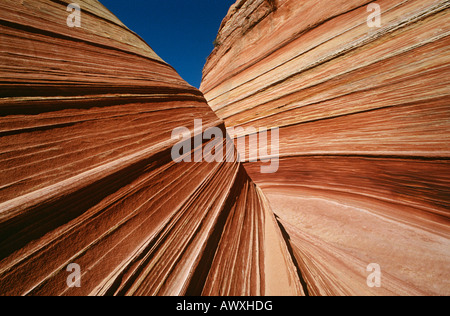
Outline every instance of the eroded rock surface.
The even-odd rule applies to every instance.
[[[177,140],[171,139],[172,129],[186,127],[193,131],[194,119],[202,119],[203,128],[218,127],[225,131],[224,124],[208,106],[201,92],[190,86],[144,42],[96,0],[78,0],[82,15],[81,28],[67,26],[67,1],[33,0],[1,0],[0,5],[0,240],[0,295],[9,295],[263,295],[271,293],[304,294],[291,254],[266,199],[251,180],[239,162],[207,163],[174,163],[170,151]],[[79,265],[81,273],[80,287],[69,287],[73,270],[66,271],[73,264]],[[267,260],[268,255],[277,260]]]
[[[264,192],[284,231],[285,239],[311,295],[450,295],[450,238],[449,214],[450,204],[450,90],[449,86],[450,2],[443,0],[380,0],[381,27],[370,27],[368,6],[372,1],[357,0],[315,1],[283,0],[243,0],[236,2],[223,22],[216,41],[217,46],[205,66],[201,89],[211,107],[229,128],[280,128],[280,163],[278,173],[261,174],[259,161],[244,164],[249,175]],[[381,287],[369,287],[366,281],[370,273],[366,269],[373,262],[381,267]],[[249,132],[241,132],[236,138],[248,136]],[[245,151],[240,155],[249,157]]]
[[[449,295],[450,122],[449,95],[449,2],[443,0],[377,1],[381,9],[381,27],[370,27],[367,23],[369,1],[331,1],[239,0],[232,6],[219,31],[215,48],[205,67],[201,92],[190,86],[143,41],[96,0],[79,0],[83,20],[80,28],[67,26],[67,1],[35,0],[3,0],[0,4],[0,295],[399,295]],[[172,131],[179,126],[191,130],[191,139],[210,127],[243,127],[235,140],[247,136],[247,127],[280,128],[280,161],[277,173],[261,174],[261,162],[174,162],[170,152],[178,140],[172,139]],[[380,287],[368,287],[371,262],[381,267]],[[80,287],[68,287],[71,263],[79,265],[81,273]],[[194,132],[194,119],[202,119],[202,130]],[[205,141],[191,152],[197,152],[209,144]]]

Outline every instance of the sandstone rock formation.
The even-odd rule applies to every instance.
[[[212,108],[229,128],[243,127],[235,140],[248,136],[247,128],[280,128],[280,164],[278,173],[260,174],[260,163],[250,162],[243,164],[249,175],[267,197],[284,231],[284,235],[307,286],[307,295],[450,295],[450,231],[449,220],[450,198],[450,74],[448,49],[450,42],[450,2],[443,0],[381,0],[375,2],[381,10],[381,27],[373,27],[369,0],[308,1],[292,0],[239,0],[230,10],[223,22],[216,41],[217,46],[205,65],[201,90]],[[367,286],[367,265],[377,263],[382,273],[380,288]],[[248,157],[248,151],[240,154]]]
[[[181,295],[185,294],[262,295],[273,293],[278,285],[288,295],[304,294],[292,259],[274,217],[260,192],[237,161],[226,163],[175,163],[171,157],[171,148],[177,142],[171,138],[172,129],[182,126],[193,129],[194,119],[203,119],[203,129],[214,126],[224,129],[224,125],[207,104],[201,92],[190,86],[145,43],[96,0],[78,0],[82,14],[81,28],[67,26],[67,1],[35,0],[5,0],[0,3],[0,77],[0,295]],[[71,278],[71,264],[78,264],[81,272],[80,288]]]
[[[340,1],[238,0],[221,25],[216,47],[205,67],[201,92],[189,85],[142,40],[96,0],[78,0],[82,14],[81,27],[68,27],[68,0],[3,0],[0,5],[0,295],[312,295],[449,294],[449,140],[448,37],[449,33],[448,0],[378,1],[382,9],[382,27],[369,29],[366,22],[368,1]],[[211,144],[206,140],[198,145],[194,139],[210,127],[280,127],[280,161],[278,173],[260,173],[261,162],[175,162],[170,154],[177,141],[171,133],[177,127],[189,128],[193,154]],[[382,268],[381,288],[367,286],[368,264],[377,263]],[[80,286],[70,284],[73,263],[80,267]],[[195,130],[195,119],[202,119],[202,130]],[[236,148],[225,146],[233,156]],[[245,130],[234,141],[247,136]]]

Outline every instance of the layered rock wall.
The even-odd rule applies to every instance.
[[[68,27],[68,0],[4,0],[0,4],[0,295],[449,295],[450,285],[448,281],[450,256],[449,203],[450,112],[449,107],[449,2],[444,0],[378,1],[381,11],[381,24],[377,27],[367,22],[370,1],[238,0],[224,20],[216,40],[217,47],[206,62],[201,92],[185,83],[149,46],[96,0],[80,0],[82,27]],[[224,138],[223,144],[233,158],[223,162],[175,162],[171,151],[178,142],[171,133],[181,126],[189,130],[192,157],[213,142],[195,140],[209,128],[236,128],[235,143],[250,136],[252,128],[279,128],[279,166],[275,173],[261,173],[265,161],[238,160],[231,140]],[[80,287],[70,283],[74,263],[81,269]],[[369,275],[377,265],[381,270],[380,283]],[[250,157],[250,150],[239,148],[241,157]],[[202,119],[202,129],[196,129],[195,121]]]
[[[450,90],[449,85],[450,3],[444,0],[316,1],[288,0],[246,0],[236,2],[223,22],[216,41],[217,45],[204,68],[201,90],[212,108],[229,129],[241,128],[234,141],[250,136],[252,128],[280,128],[280,159],[278,172],[266,175],[260,172],[261,162],[246,162],[244,166],[251,177],[266,195],[282,226],[311,295],[449,294],[450,231],[449,226],[450,192]],[[382,278],[380,288],[367,286],[366,278],[371,273],[365,270],[371,262],[381,266]],[[377,27],[373,7],[379,5],[381,24]],[[249,157],[248,147],[241,155]]]
[[[190,86],[142,40],[95,0],[78,1],[81,8],[81,27],[70,28],[66,23],[68,1],[32,0],[2,0],[0,7],[0,295],[181,295],[185,294],[262,295],[276,291],[276,285],[291,295],[303,294],[294,263],[266,201],[239,162],[174,162],[170,152],[177,141],[171,137],[174,128],[185,127],[192,131],[191,139],[211,127],[225,128],[223,123],[208,106],[201,92]],[[72,275],[74,264],[80,268],[79,288]],[[203,129],[194,132],[194,119],[202,119]],[[282,261],[264,260],[269,255]],[[191,151],[202,150],[206,142]]]

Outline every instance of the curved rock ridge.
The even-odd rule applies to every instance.
[[[240,131],[235,135],[235,142],[250,136],[253,128],[279,128],[279,171],[266,175],[260,172],[261,162],[245,162],[244,166],[251,178],[265,194],[276,216],[295,264],[299,267],[308,295],[450,295],[450,227],[450,75],[448,47],[450,42],[450,2],[443,0],[390,0],[368,1],[360,0],[310,1],[288,0],[240,0],[232,7],[223,22],[216,40],[216,47],[204,67],[201,89],[214,112],[223,120],[228,128]],[[249,156],[249,148],[240,152],[241,156]],[[377,14],[381,24],[374,25]]]
[[[172,131],[179,126],[194,130],[194,119],[202,119],[203,129],[192,133],[189,141],[209,127],[217,127],[225,132],[225,125],[208,106],[201,92],[189,85],[142,40],[127,28],[96,0],[77,0],[81,8],[81,27],[68,27],[67,22],[69,1],[51,0],[2,0],[0,4],[0,252],[0,295],[263,295],[272,294],[305,295],[293,257],[264,195],[251,180],[239,161],[175,163],[170,152],[178,140],[172,139]],[[195,153],[207,146],[206,141],[191,150]],[[228,149],[234,153],[232,141]]]

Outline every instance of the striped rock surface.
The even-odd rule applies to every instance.
[[[276,294],[305,295],[290,251],[267,200],[238,161],[222,162],[174,163],[170,151],[177,141],[172,138],[172,130],[178,127],[194,128],[194,119],[202,119],[203,129],[191,134],[192,138],[209,127],[218,127],[225,131],[224,122],[218,118],[207,104],[201,92],[190,86],[141,39],[124,25],[96,0],[78,0],[81,10],[81,27],[69,27],[67,23],[69,1],[51,0],[1,0],[0,8],[0,295],[259,295]],[[78,288],[73,275],[76,267],[80,267],[81,279]],[[203,149],[207,142],[192,150]]]
[[[450,2],[445,0],[336,0],[332,1],[272,0],[239,0],[230,10],[223,22],[216,40],[216,47],[204,68],[201,89],[209,104],[229,129],[241,128],[234,137],[236,143],[253,133],[251,128],[279,128],[279,170],[271,174],[261,174],[259,162],[244,162],[245,170],[266,196],[277,218],[309,295],[450,295],[450,253],[450,53]],[[371,273],[377,265],[381,270],[380,282],[373,287]],[[240,151],[242,157],[250,157],[249,148]],[[373,11],[373,3],[378,4],[381,15]],[[372,25],[378,17],[380,26]]]

